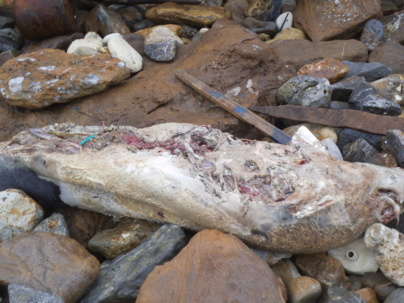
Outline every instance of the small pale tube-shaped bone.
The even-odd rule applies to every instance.
[[[130,68],[133,73],[139,72],[142,68],[143,60],[141,55],[128,43],[124,40],[120,34],[114,33],[104,37],[103,42],[107,44],[108,49],[112,56],[121,60]]]

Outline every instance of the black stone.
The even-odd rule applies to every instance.
[[[0,28],[10,28],[14,27],[15,23],[15,20],[13,18],[6,16],[0,16]]]
[[[135,32],[144,29],[152,27],[156,25],[154,22],[148,19],[145,19],[141,21],[134,24],[133,27],[133,31]]]
[[[365,78],[360,76],[353,76],[351,77],[345,78],[331,85],[333,89],[332,94],[332,100],[337,101],[344,101],[348,102],[350,96],[355,89],[360,85],[366,82]]]
[[[186,238],[182,228],[174,225],[165,224],[151,236],[147,238],[144,242],[130,252],[119,256],[112,260],[105,261],[102,263],[100,272],[96,280],[80,301],[80,303],[107,302],[134,302],[138,294],[140,288],[148,274],[157,266],[169,261],[186,245]]]
[[[182,37],[186,38],[191,39],[199,32],[197,28],[192,27],[188,25],[182,24],[181,26],[183,30]]]
[[[343,157],[345,161],[354,162],[362,162],[366,163],[369,162],[373,155],[374,155],[379,152],[365,140],[361,138],[359,138],[354,142],[350,144],[345,145],[343,149]]]
[[[144,51],[147,56],[151,59],[155,61],[162,62],[170,61],[174,59],[175,58],[177,42],[176,40],[168,40],[168,41],[153,43],[149,43],[145,44]]]
[[[349,66],[349,70],[347,74],[345,74],[344,78],[355,76],[363,76],[367,82],[371,82],[378,79],[385,77],[391,73],[391,68],[383,64],[376,62],[367,63],[361,62],[356,62],[344,61],[342,62]]]
[[[21,48],[24,42],[24,38],[23,37],[20,33],[15,30],[11,28],[2,28],[4,29],[0,29],[0,52],[2,52],[12,50],[17,50]]]
[[[371,145],[379,151],[381,150],[381,136],[379,135],[367,133],[347,128],[345,128],[340,132],[338,136],[337,145],[341,151],[342,151],[345,145],[355,142],[356,140],[360,138],[365,140]]]
[[[404,131],[396,130],[389,130],[386,134],[384,142],[383,147],[384,150],[392,154],[395,158],[399,166],[404,168]]]
[[[386,99],[385,97],[377,93],[371,85],[366,83],[361,84],[354,90],[349,99],[349,103],[352,109],[364,111],[376,114],[384,115],[399,116],[402,112],[401,106],[397,103],[391,100]]]
[[[41,205],[50,209],[54,209],[66,206],[60,198],[60,190],[58,186],[48,181],[39,178],[34,172],[19,165],[9,158],[0,155],[0,191],[3,191],[7,189],[19,189],[23,191]]]

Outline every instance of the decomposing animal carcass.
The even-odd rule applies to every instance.
[[[352,163],[337,160],[322,150],[313,147],[294,144],[284,145],[259,141],[242,140],[207,126],[174,123],[157,125],[142,129],[127,127],[76,126],[71,124],[58,124],[22,132],[9,141],[0,144],[0,157],[5,164],[0,171],[0,179],[7,169],[9,177],[15,169],[28,169],[37,175],[59,187],[61,200],[67,204],[119,217],[126,216],[174,223],[196,230],[214,228],[234,234],[249,243],[258,247],[280,252],[295,253],[308,253],[321,252],[350,243],[357,238],[374,222],[386,223],[398,215],[404,198],[404,170],[400,168],[388,168],[366,164]]]

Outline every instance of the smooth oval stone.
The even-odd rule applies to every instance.
[[[373,51],[374,49],[382,43],[384,32],[383,24],[378,20],[376,19],[370,19],[365,23],[360,39],[367,47],[369,52]]]
[[[315,279],[311,277],[305,276],[300,276],[302,277],[297,277],[291,280],[288,289],[290,297],[288,302],[292,303],[313,302],[317,302],[318,298],[322,295],[322,288],[320,283]]]
[[[44,209],[32,199],[26,195],[23,191],[15,189],[9,189],[4,191],[0,192],[0,242],[8,240],[15,236],[31,230],[41,221],[44,215]]]
[[[328,80],[324,78],[319,79],[309,76],[296,76],[289,80],[278,89],[277,98],[280,103],[283,104],[297,105],[313,107],[328,107],[331,100],[332,88]]]
[[[46,232],[28,232],[13,238],[6,242],[0,243],[0,283],[7,285],[11,283],[21,284],[38,290],[62,297],[66,303],[72,303],[76,302],[93,282],[99,273],[100,264],[96,258],[88,253],[88,251],[78,243],[68,237]]]
[[[115,34],[111,34],[104,38],[104,44],[107,40],[108,49],[112,56],[113,57],[122,60],[131,71],[133,73],[139,72],[142,68],[143,64],[143,59],[141,55],[127,42],[120,36]]]
[[[298,70],[298,75],[305,75],[314,77],[319,78],[327,78],[331,84],[332,83],[336,82],[340,79],[349,71],[349,67],[340,60],[333,58],[328,58],[312,63],[304,65],[303,67]]]
[[[282,31],[288,28],[291,28],[293,24],[293,16],[291,12],[283,12],[276,20],[276,24],[279,31]]]
[[[385,299],[384,303],[393,303],[404,302],[404,290],[403,288],[399,288],[395,290]]]

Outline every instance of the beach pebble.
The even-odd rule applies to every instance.
[[[85,28],[86,32],[90,32],[90,31],[98,33],[103,37],[110,34],[114,33],[118,33],[122,35],[130,33],[130,30],[122,18],[117,12],[110,8],[102,4],[98,4],[92,9],[85,22]]]
[[[107,44],[108,49],[112,56],[113,57],[122,60],[131,71],[133,73],[139,72],[142,68],[143,64],[143,59],[141,55],[127,42],[123,39],[121,35],[115,33],[105,36],[103,40],[104,44]]]
[[[312,63],[305,65],[298,70],[298,75],[302,76],[304,75],[311,76],[317,78],[327,78],[331,84],[339,80],[349,71],[349,67],[340,60],[333,58],[327,58],[322,60]]]
[[[371,82],[381,78],[385,77],[390,74],[392,70],[389,66],[376,62],[372,62],[368,63],[364,62],[358,62],[342,61],[349,67],[349,71],[345,74],[344,78],[355,76],[359,76],[364,77],[366,81]]]
[[[379,20],[375,19],[371,19],[366,22],[362,31],[362,33],[360,39],[367,47],[369,52],[373,51],[376,47],[382,44],[384,33],[383,25]]]
[[[41,303],[64,303],[64,301],[61,297],[45,292],[41,291],[22,285],[12,283],[7,286],[9,298],[9,303],[20,303],[24,302]]]
[[[361,138],[360,138],[355,141],[355,142],[345,145],[343,149],[343,156],[345,161],[354,162],[369,162],[369,161],[374,155],[378,153],[378,151],[371,145],[365,140]]]
[[[385,299],[384,303],[393,303],[404,302],[404,288],[399,288],[395,290]]]
[[[14,189],[8,189],[0,192],[0,242],[6,241],[17,235],[33,230],[36,225],[41,221],[44,215],[44,211],[42,207],[20,190]]]
[[[46,231],[51,232],[69,237],[70,236],[64,216],[58,213],[53,213],[52,215],[41,222],[35,227],[33,231]]]
[[[399,166],[404,168],[404,131],[402,130],[389,130],[386,134],[385,138],[383,141],[383,149],[388,152],[392,154],[395,158],[396,159]]]
[[[305,276],[301,276],[295,278],[291,280],[288,289],[289,301],[287,302],[294,303],[317,302],[322,293],[322,288],[320,283],[315,279],[311,277]]]
[[[279,31],[284,31],[284,30],[292,27],[293,23],[293,16],[291,12],[283,12],[276,20],[276,24]]]
[[[378,80],[371,82],[372,87],[376,89],[376,91],[385,97],[395,102],[396,102],[402,106],[404,105],[404,74],[390,74],[388,76]]]
[[[296,105],[312,107],[328,107],[331,101],[332,89],[328,80],[324,78],[319,79],[314,77],[308,76],[296,76],[289,80],[278,89],[277,97],[278,101],[282,104]]]

